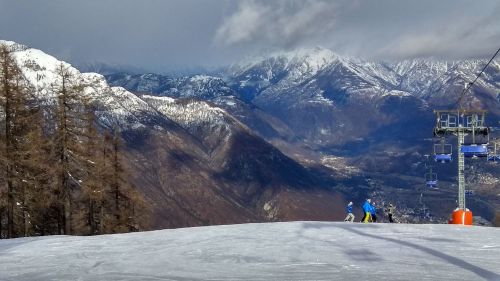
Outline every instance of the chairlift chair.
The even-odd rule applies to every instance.
[[[464,157],[471,158],[483,158],[488,156],[488,150],[489,136],[488,131],[484,131],[486,133],[477,135],[473,131],[470,137],[469,136],[467,140],[461,147],[461,151],[464,155]]]
[[[438,180],[437,179],[437,174],[431,171],[425,174],[426,187],[433,188],[437,187]]]
[[[436,162],[443,163],[448,163],[452,161],[452,148],[451,144],[446,144],[443,138],[441,142],[442,143],[436,144],[434,146],[434,159]]]
[[[483,158],[488,156],[488,150],[487,145],[483,144],[465,144],[461,146],[461,153],[463,153],[465,158]]]
[[[487,157],[487,161],[493,162],[495,163],[500,162],[500,155],[491,155]]]
[[[495,142],[492,146],[490,150],[489,149],[490,153],[487,158],[487,161],[494,162],[500,162],[500,144],[499,142]]]

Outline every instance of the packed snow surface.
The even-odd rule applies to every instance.
[[[500,229],[496,228],[443,225],[375,224],[315,222],[291,222],[201,227],[127,234],[86,237],[57,236],[34,238],[25,238],[0,241],[0,280],[210,280],[500,280]]]

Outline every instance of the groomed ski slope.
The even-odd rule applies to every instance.
[[[468,227],[448,225],[372,224],[332,222],[290,222],[201,227],[127,234],[86,237],[59,236],[0,240],[0,280],[108,280],[290,280],[493,280],[500,280],[500,228]]]

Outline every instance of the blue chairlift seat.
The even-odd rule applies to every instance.
[[[436,173],[432,173],[432,170],[431,170],[424,175],[427,188],[428,187],[433,188],[437,187],[438,180],[437,175]]]
[[[469,158],[474,157],[487,157],[488,155],[488,150],[486,145],[462,145],[461,148],[461,152],[465,155],[463,156]]]
[[[436,154],[435,157],[435,161],[437,162],[444,163],[448,163],[452,161],[452,155],[450,154]]]
[[[500,162],[500,155],[491,155],[487,157],[487,161],[496,162]]]
[[[437,180],[427,180],[426,182],[426,186],[429,187],[433,188],[437,187]]]
[[[468,196],[473,196],[474,195],[474,191],[472,190],[465,190],[465,195]]]

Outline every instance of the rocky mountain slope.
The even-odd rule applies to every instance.
[[[340,56],[323,47],[276,54],[245,60],[211,76],[199,76],[180,78],[171,78],[157,74],[131,75],[121,73],[105,76],[111,85],[124,86],[132,91],[143,92],[147,87],[149,95],[177,97],[186,96],[214,103],[259,135],[279,148],[282,152],[309,167],[326,167],[326,172],[336,177],[351,198],[361,200],[366,194],[381,195],[380,201],[396,201],[403,207],[409,206],[413,210],[423,207],[417,198],[423,186],[424,155],[432,152],[432,130],[435,121],[432,110],[442,108],[454,108],[458,97],[467,82],[472,81],[485,64],[485,60],[442,61],[431,59],[416,59],[390,63],[365,61],[359,59]],[[500,120],[500,63],[494,60],[464,99],[467,107],[488,109],[488,125],[496,129]],[[483,184],[484,180],[472,180],[476,178],[500,177],[497,166],[479,161],[468,163],[477,169],[471,173],[470,189],[489,190],[471,199],[471,204],[485,217],[492,219],[495,208],[500,208],[500,198],[493,192],[499,188],[498,183]],[[434,213],[439,213],[441,202],[449,202],[448,210],[455,204],[455,188],[456,163],[436,167],[442,181],[441,190],[427,192]],[[156,86],[152,87],[128,85],[152,85]],[[482,204],[485,200],[489,202],[486,207]],[[446,217],[448,211],[439,214]]]
[[[49,88],[55,83],[60,83],[54,74],[57,66],[62,64],[69,69],[74,77],[86,85],[83,94],[96,103],[100,125],[104,127],[119,127],[126,142],[125,161],[130,181],[144,192],[153,213],[153,224],[155,228],[295,219],[338,219],[342,217],[342,206],[344,202],[341,194],[332,190],[335,181],[328,177],[317,178],[312,170],[308,169],[282,153],[224,110],[211,102],[188,99],[200,90],[190,84],[199,81],[206,82],[205,77],[191,78],[179,96],[169,92],[174,98],[134,94],[121,87],[110,87],[102,75],[94,73],[81,73],[70,65],[40,51],[8,41],[0,41],[13,49],[13,54],[25,76],[33,85],[40,102],[55,103],[55,97]],[[216,90],[206,95],[215,99],[223,97],[226,93]],[[182,83],[175,80],[175,86],[184,87]],[[209,83],[215,87],[219,83],[215,80]],[[231,100],[219,100],[229,105]],[[226,87],[227,93],[232,93],[231,89]]]

